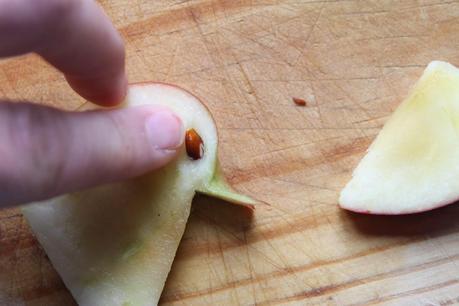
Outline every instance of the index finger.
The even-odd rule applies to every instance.
[[[83,97],[98,104],[108,106],[115,105],[123,99],[126,92],[127,84],[124,66],[125,53],[122,39],[100,7],[92,0],[0,0],[0,57],[17,55],[29,52],[36,52],[51,64],[64,73],[67,80],[71,87]]]

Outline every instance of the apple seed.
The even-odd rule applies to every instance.
[[[202,139],[198,133],[193,129],[190,129],[186,131],[185,140],[186,151],[188,156],[192,159],[195,160],[201,159],[204,153],[204,144]]]
[[[306,106],[307,104],[307,103],[304,99],[293,97],[292,99],[294,103],[298,106]]]

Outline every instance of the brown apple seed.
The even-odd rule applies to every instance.
[[[294,103],[298,106],[306,106],[307,104],[307,103],[304,99],[293,97],[292,99]]]
[[[202,139],[198,133],[193,129],[190,129],[186,131],[185,140],[186,151],[188,156],[193,160],[197,160],[202,158],[204,153],[204,144]]]

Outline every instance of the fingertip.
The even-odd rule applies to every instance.
[[[185,129],[182,121],[169,107],[144,105],[130,108],[119,108],[102,113],[108,114],[112,117],[112,121],[117,123],[116,131],[122,131],[124,142],[134,144],[130,146],[132,155],[119,160],[118,163],[130,164],[130,171],[121,171],[124,176],[127,172],[130,176],[134,176],[161,168],[176,158],[181,149],[185,136]]]
[[[114,76],[91,78],[81,78],[69,76],[65,77],[70,86],[81,96],[87,100],[96,104],[107,107],[115,106],[121,103],[124,99],[127,93],[128,83],[125,73],[124,72]]]
[[[160,151],[176,151],[180,147],[184,140],[183,133],[183,125],[180,119],[172,111],[165,109],[154,112],[151,116],[147,117],[145,121],[146,133],[153,148]]]

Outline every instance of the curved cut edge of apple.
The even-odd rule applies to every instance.
[[[408,95],[389,118],[354,171],[351,179],[341,192],[338,203],[341,208],[354,213],[387,216],[419,214],[459,202],[457,159],[459,148],[457,144],[459,109],[458,103],[459,89],[459,69],[450,63],[439,61],[431,61]],[[424,142],[417,142],[420,138]],[[418,172],[410,170],[415,168]]]
[[[197,192],[203,194],[229,202],[233,204],[242,206],[247,208],[251,210],[255,210],[255,205],[260,202],[250,197],[237,192],[228,183],[225,178],[220,165],[218,161],[216,163],[213,177],[209,183],[202,188],[197,190]]]
[[[459,198],[452,201],[447,201],[443,203],[439,203],[431,206],[431,207],[424,208],[416,210],[406,210],[399,212],[393,212],[373,210],[361,210],[348,207],[339,203],[339,207],[342,209],[352,213],[367,215],[382,216],[394,216],[413,215],[432,211],[449,206],[458,202],[459,202]]]
[[[226,201],[233,204],[245,207],[252,211],[256,210],[254,205],[263,203],[259,201],[240,193],[233,189],[233,188],[226,180],[217,157],[217,159],[213,176],[210,182],[206,184],[203,188],[196,190],[196,192],[212,197]],[[137,82],[129,84],[130,85],[160,84],[175,87],[184,91],[193,96],[199,101],[202,101],[189,91],[177,85],[163,82]],[[85,101],[74,110],[77,111],[81,111],[85,109],[90,102],[89,101]],[[106,108],[104,109],[116,108],[120,106],[115,106]],[[217,140],[217,146],[218,144],[218,138]]]

